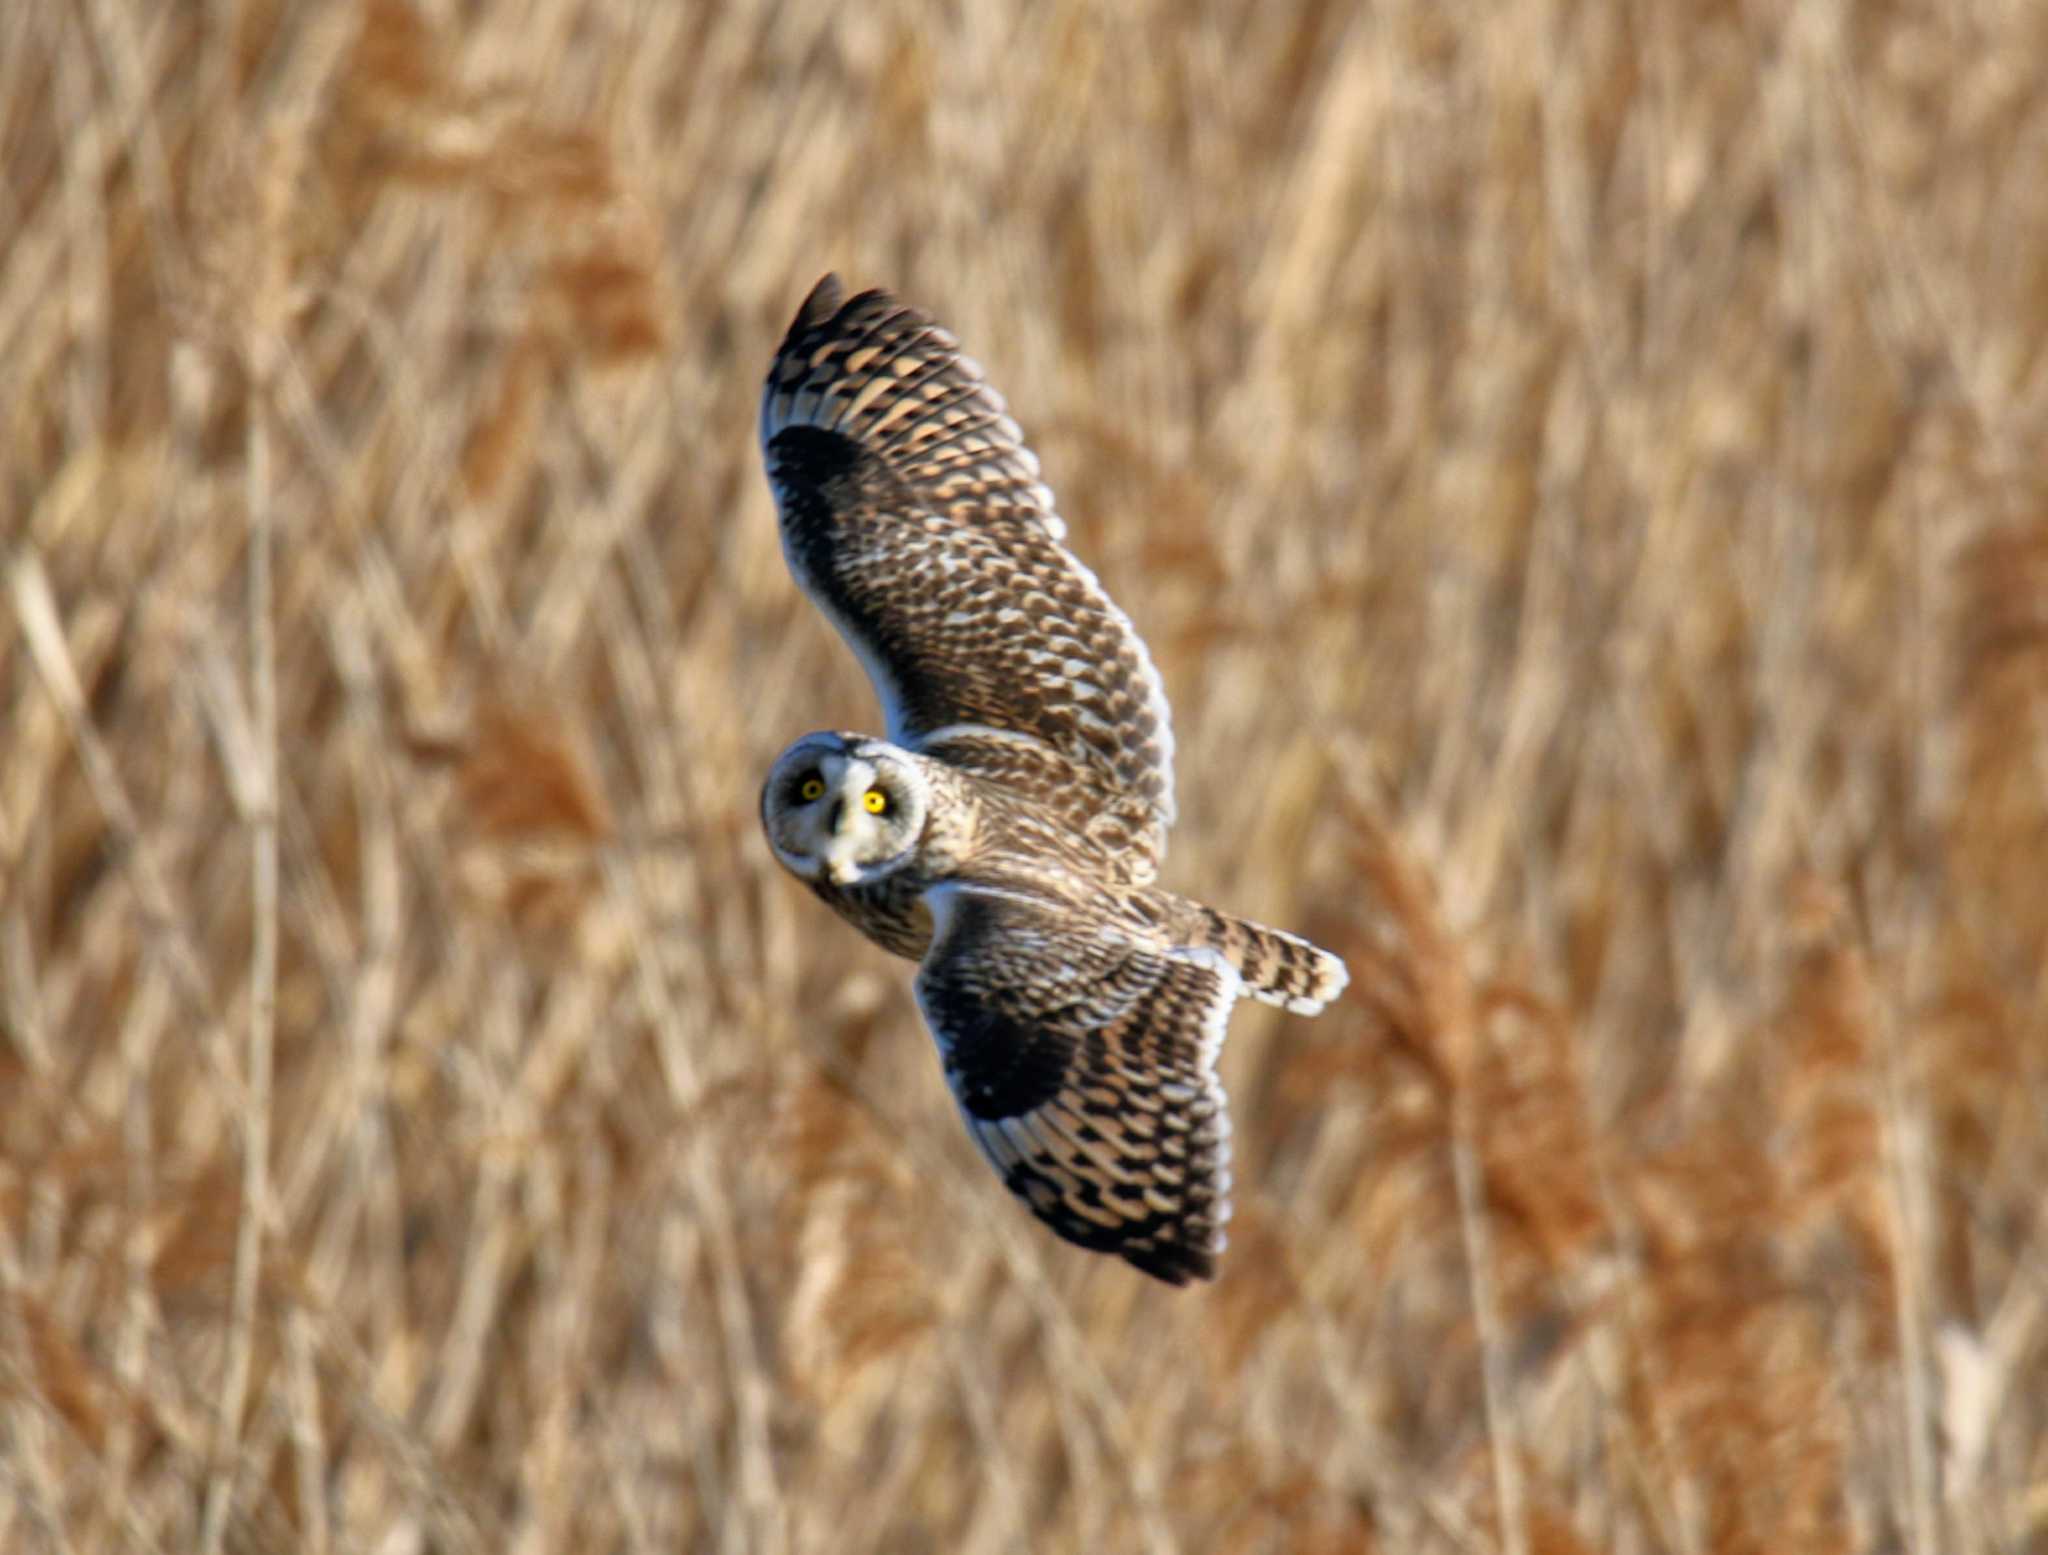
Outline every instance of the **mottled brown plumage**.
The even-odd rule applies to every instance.
[[[860,656],[884,702],[890,737],[1001,781],[1015,781],[1017,764],[1035,764],[1034,780],[1075,824],[1101,840],[1127,868],[1156,867],[1173,819],[1172,742],[1166,698],[1146,650],[1131,624],[1062,542],[1066,528],[1005,404],[945,330],[878,290],[840,304],[837,280],[827,276],[806,301],[770,371],[760,419],[768,472],[780,506],[785,551],[794,574]],[[1031,735],[1039,747],[1000,737]]]
[[[792,573],[861,659],[884,705],[886,740],[842,732],[808,735],[779,757],[762,792],[762,822],[779,860],[878,945],[921,962],[916,992],[971,1134],[1009,1187],[1060,1235],[1174,1283],[1213,1275],[1229,1210],[1228,1119],[1214,1061],[1240,993],[1313,1014],[1345,986],[1344,964],[1318,947],[1153,886],[1174,814],[1172,732],[1163,687],[1133,626],[1063,543],[1065,527],[1004,403],[944,329],[879,290],[847,299],[829,275],[804,303],[768,374],[760,416],[764,455]]]

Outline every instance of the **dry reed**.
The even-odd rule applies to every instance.
[[[8,1549],[1533,1551],[2033,1550],[2048,1544],[2048,542],[2032,455],[2048,434],[2048,12],[2030,7],[1505,4],[968,8],[281,0],[211,7],[16,5],[0,26],[0,1547]],[[1244,1008],[1227,1052],[1241,1209],[1219,1285],[1179,1294],[1052,1242],[1006,1198],[958,1128],[906,981],[776,871],[753,823],[764,763],[798,731],[872,721],[859,671],[786,579],[751,436],[758,378],[791,308],[826,267],[929,305],[987,362],[1037,444],[1080,548],[1153,642],[1178,715],[1182,815],[1168,880],[1342,950],[1353,991],[1315,1025]]]

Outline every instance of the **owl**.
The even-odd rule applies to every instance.
[[[1229,1121],[1215,1066],[1233,1004],[1244,994],[1305,1015],[1321,1011],[1347,984],[1343,961],[1306,941],[1175,894],[1155,883],[1174,816],[1173,737],[1162,683],[1133,625],[1071,551],[1037,460],[981,370],[931,318],[878,289],[849,298],[828,274],[805,300],[767,373],[759,436],[790,572],[863,665],[882,705],[885,735],[819,731],[800,738],[775,760],[761,793],[762,828],[778,862],[883,949],[919,962],[914,991],[969,1133],[1010,1190],[1059,1236],[1176,1285],[1214,1276],[1230,1208]]]

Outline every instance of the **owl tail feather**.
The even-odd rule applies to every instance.
[[[1294,935],[1224,913],[1201,904],[1195,906],[1191,937],[1196,944],[1219,950],[1241,974],[1244,994],[1302,1015],[1316,1015],[1348,985],[1349,975],[1345,963],[1338,957]]]

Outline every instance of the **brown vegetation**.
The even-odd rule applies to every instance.
[[[2048,531],[2037,464],[2048,439],[2048,11],[2032,6],[1633,4],[1018,7],[323,3],[91,4],[9,6],[0,27],[0,1537],[4,1549],[1781,1552],[2048,1548]],[[1237,1239],[1217,1286],[1179,1293],[1054,1242],[1008,1200],[960,1130],[898,964],[861,943],[775,870],[754,825],[758,777],[797,732],[874,722],[859,671],[785,577],[752,434],[759,378],[790,311],[827,267],[929,305],[985,360],[1041,451],[1078,545],[1153,642],[1178,715],[1183,809],[1168,880],[1343,951],[1354,990],[1314,1024],[1245,1007],[1224,1058],[1239,1142]]]

